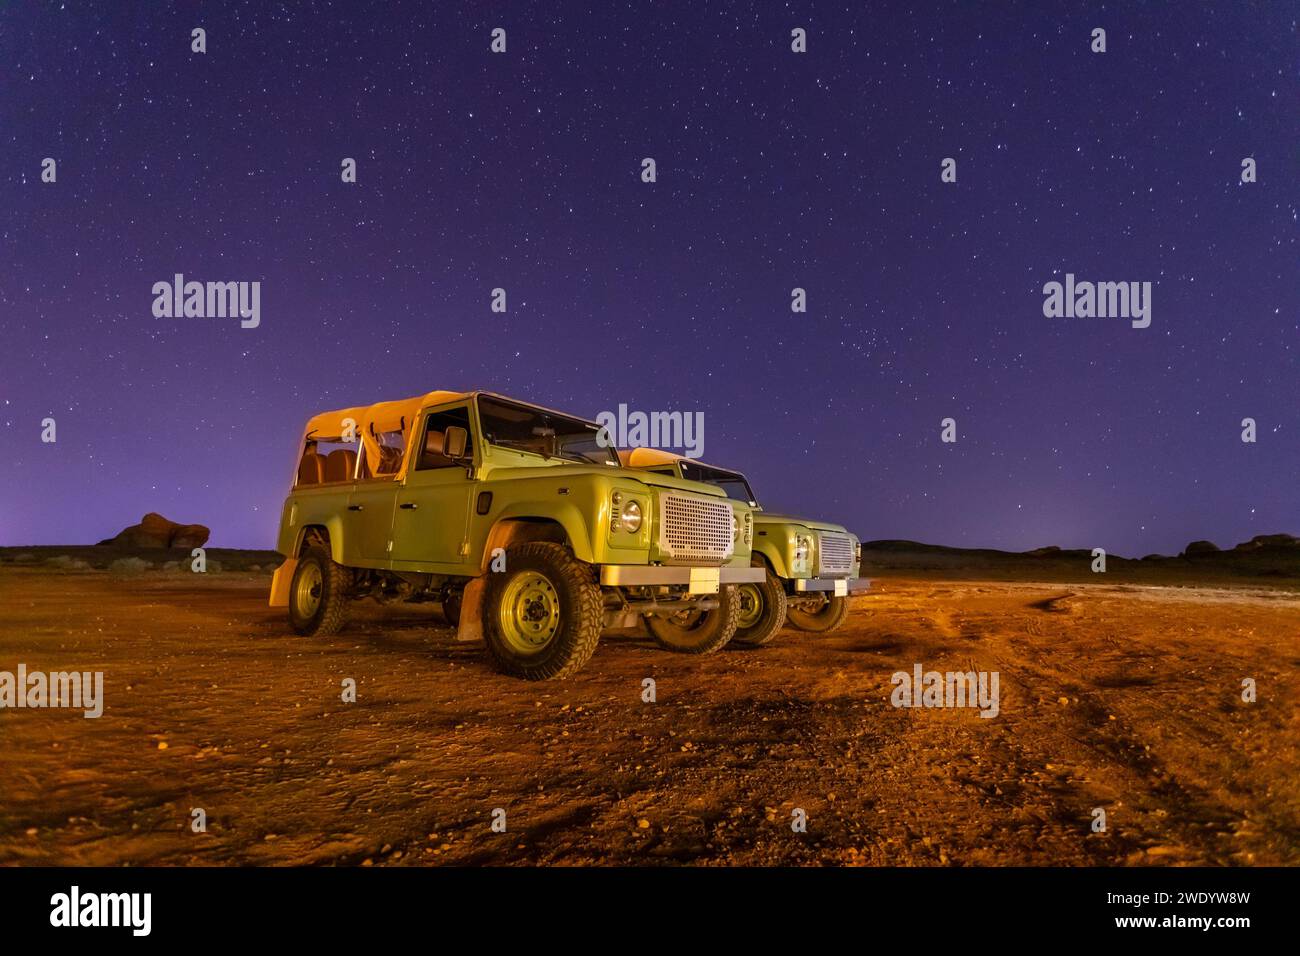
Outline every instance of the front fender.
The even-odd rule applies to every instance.
[[[500,524],[514,520],[554,522],[562,528],[575,557],[587,563],[597,563],[597,555],[593,547],[591,530],[581,510],[572,503],[537,500],[525,500],[511,503],[500,511],[485,541],[484,548],[489,548]]]
[[[776,576],[783,579],[788,579],[792,578],[784,540],[780,538],[770,538],[758,537],[755,542],[753,548],[753,553],[762,555],[767,561]]]

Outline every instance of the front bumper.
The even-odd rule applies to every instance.
[[[797,593],[818,592],[830,592],[835,596],[844,596],[868,592],[871,583],[867,578],[835,579],[809,578],[808,579],[792,579],[793,590]]]
[[[752,567],[708,567],[633,565],[602,565],[600,571],[600,582],[602,586],[633,586],[686,585],[690,594],[704,594],[717,593],[721,584],[760,583],[765,579],[765,569]]]

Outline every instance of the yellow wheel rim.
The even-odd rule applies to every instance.
[[[763,598],[758,586],[754,584],[742,584],[739,589],[740,609],[737,624],[738,628],[745,629],[755,626],[763,616]]]
[[[321,604],[322,589],[323,583],[321,571],[318,565],[314,563],[308,563],[303,566],[301,572],[298,576],[294,589],[294,595],[295,607],[302,619],[309,619],[315,615]]]
[[[538,654],[551,643],[559,629],[560,613],[558,594],[548,578],[537,571],[524,571],[515,575],[505,587],[499,607],[500,632],[513,652],[523,655]]]

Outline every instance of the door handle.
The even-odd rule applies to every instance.
[[[413,502],[407,502],[399,505],[399,508],[409,510],[413,510],[418,507],[417,503]]]
[[[348,505],[346,510],[353,511],[362,511],[364,506],[360,505]]]

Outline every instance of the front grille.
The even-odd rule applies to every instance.
[[[735,519],[732,507],[724,500],[690,497],[672,493],[664,493],[661,498],[661,518],[659,526],[659,547],[663,560],[668,564],[721,564],[730,559],[734,551]]]
[[[851,572],[853,560],[853,545],[851,537],[845,534],[830,532],[819,532],[817,572],[817,577],[829,577],[846,575]]]

